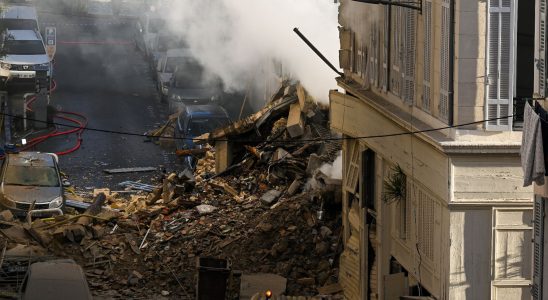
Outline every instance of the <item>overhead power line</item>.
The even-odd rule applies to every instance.
[[[296,140],[292,139],[288,140],[280,140],[270,141],[266,139],[229,139],[225,138],[221,139],[202,139],[183,137],[162,137],[160,138],[175,140],[188,140],[213,142],[218,141],[228,141],[242,143],[261,143],[265,142],[288,143],[300,143],[328,141],[358,140],[363,139],[382,138],[409,135],[439,131],[479,124],[487,122],[510,118],[514,118],[514,115],[508,115],[508,116],[486,119],[478,121],[463,123],[454,125],[428,129],[385,134],[362,136],[348,136],[327,138],[305,139],[300,139]],[[159,138],[158,136],[115,130],[94,128],[90,127],[85,127],[85,130],[104,133],[131,136],[135,136],[147,138]],[[0,113],[0,115],[30,121],[71,128],[79,128],[79,126],[72,125],[55,122],[49,122],[26,117],[26,118],[6,113]]]

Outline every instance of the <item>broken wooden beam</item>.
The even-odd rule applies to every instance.
[[[155,167],[137,167],[133,168],[126,168],[110,169],[106,169],[103,171],[109,174],[127,173],[140,172],[150,172],[155,171],[158,169]]]

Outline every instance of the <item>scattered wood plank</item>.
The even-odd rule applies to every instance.
[[[142,172],[150,172],[155,171],[158,169],[155,167],[137,167],[133,168],[126,168],[110,169],[106,169],[103,171],[109,174],[127,173]]]

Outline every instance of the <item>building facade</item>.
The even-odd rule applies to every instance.
[[[519,153],[521,138],[523,99],[539,94],[544,82],[538,62],[539,47],[535,40],[540,4],[533,1],[501,0],[416,0],[416,9],[391,5],[371,4],[350,0],[342,0],[340,6],[340,63],[345,75],[336,79],[341,91],[330,91],[331,128],[346,136],[343,145],[343,219],[345,248],[340,260],[340,281],[347,299],[397,299],[401,296],[421,296],[439,299],[531,299],[533,187],[524,188]]]

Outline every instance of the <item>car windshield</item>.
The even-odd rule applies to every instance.
[[[4,184],[9,185],[37,186],[48,187],[59,187],[60,183],[58,175],[56,168],[52,167],[34,166],[12,166],[7,167],[4,177]]]
[[[183,63],[185,59],[181,57],[168,57],[166,60],[166,64],[164,70],[165,73],[173,73],[178,65]]]
[[[181,89],[193,89],[216,88],[220,88],[220,80],[217,78],[204,78],[204,68],[197,62],[193,60],[186,60],[184,63],[180,64],[175,72],[173,80],[173,87]]]
[[[180,66],[174,77],[174,83],[173,83],[176,88],[185,89],[192,89],[201,88],[205,87],[205,83],[202,79],[202,71],[201,67],[197,64],[185,64]]]
[[[7,39],[4,44],[4,50],[6,54],[17,55],[33,55],[46,54],[44,46],[40,40],[19,40]]]
[[[1,19],[0,22],[0,27],[12,30],[38,30],[38,26],[36,20],[28,19]]]
[[[220,117],[214,118],[205,118],[193,119],[189,122],[188,127],[188,134],[191,136],[197,136],[201,135],[205,133],[211,132],[218,128],[224,127],[230,123],[228,119]]]

